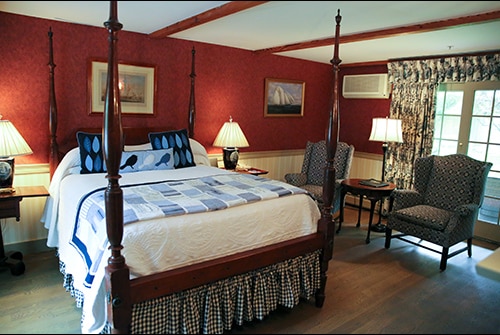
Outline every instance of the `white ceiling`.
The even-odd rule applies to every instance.
[[[257,50],[335,37],[335,17],[339,9],[342,17],[340,36],[371,32],[391,28],[403,27],[500,11],[500,1],[270,1],[260,5],[174,34],[170,37],[227,46],[249,50]],[[456,54],[483,51],[500,50],[500,18],[491,21],[447,28],[431,32],[416,33],[341,44],[339,53],[343,64],[385,61],[389,59]],[[148,34],[225,4],[230,1],[118,1],[118,17],[123,26],[123,30]],[[109,1],[0,1],[0,11],[100,27],[109,17]],[[333,54],[332,45],[320,47],[276,53],[280,55],[330,64]]]

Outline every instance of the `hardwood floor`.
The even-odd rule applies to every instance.
[[[333,258],[329,266],[325,305],[321,308],[316,308],[313,301],[303,301],[292,310],[279,309],[262,321],[253,322],[234,329],[227,334],[301,333],[372,333],[399,334],[403,333],[500,334],[500,283],[476,274],[475,264],[490,254],[495,246],[475,241],[472,257],[468,258],[466,252],[449,259],[446,272],[439,272],[439,254],[394,239],[389,250],[384,249],[384,234],[371,232],[371,244],[365,244],[367,230],[368,212],[362,211],[361,228],[356,228],[357,210],[348,207],[345,211],[346,218],[341,231],[335,238]],[[24,255],[26,273],[16,277],[11,275],[9,270],[0,269],[0,333],[11,334],[31,333],[64,334],[80,334],[80,310],[75,307],[74,301],[62,286],[62,276],[58,270],[58,261],[53,251]]]

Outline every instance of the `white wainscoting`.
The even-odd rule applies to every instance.
[[[40,220],[42,216],[46,198],[40,197],[36,198],[25,198],[20,202],[21,217],[19,223],[14,218],[0,219],[4,243],[6,250],[18,250],[26,252],[23,246],[27,243],[36,242],[37,245],[45,245],[47,232]],[[241,152],[239,163],[270,171],[263,177],[284,181],[284,175],[289,172],[300,172],[302,166],[304,150],[289,150],[285,151],[247,152]],[[14,186],[23,186],[42,185],[49,189],[49,164],[28,164],[26,165],[16,165],[15,171]],[[355,178],[377,178],[381,171],[381,155],[361,153],[355,152],[350,177]],[[219,166],[223,166],[222,155],[210,154],[208,158],[216,158]],[[348,203],[357,204],[358,201],[349,197],[345,198]]]
[[[40,220],[42,216],[44,207],[46,201],[46,197],[34,197],[32,198],[23,198],[20,204],[20,219],[19,223],[15,218],[0,219],[3,238],[6,252],[10,250],[19,250],[25,254],[26,250],[20,250],[16,248],[10,248],[8,244],[13,244],[47,239],[47,232]],[[44,185],[48,191],[50,179],[49,168],[49,164],[23,164],[15,166],[14,187],[19,186],[33,186]]]
[[[290,150],[286,151],[274,151],[262,152],[240,153],[239,164],[253,167],[269,171],[269,173],[262,176],[272,179],[284,181],[284,174],[291,172],[300,172],[303,161],[304,150]],[[355,151],[350,173],[350,178],[362,178],[366,179],[373,178],[380,179],[382,171],[382,155],[359,152]],[[346,203],[355,205],[359,205],[359,200],[347,194],[346,199]],[[223,167],[222,155],[216,155],[212,154],[208,157],[217,159],[219,167]],[[369,208],[369,202],[367,201],[362,206]]]

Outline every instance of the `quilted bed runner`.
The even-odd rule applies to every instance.
[[[124,224],[129,224],[137,221],[177,215],[214,211],[263,200],[276,198],[296,194],[303,194],[308,193],[304,189],[279,181],[248,174],[233,173],[182,180],[168,180],[144,184],[121,186],[123,192]],[[71,243],[77,250],[86,262],[87,268],[86,286],[90,287],[96,272],[108,243],[105,220],[104,195],[105,188],[100,188],[89,193],[80,200],[74,226]]]

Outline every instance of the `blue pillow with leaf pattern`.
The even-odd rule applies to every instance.
[[[186,129],[177,130],[160,132],[152,132],[148,134],[149,139],[154,150],[173,148],[174,162],[175,169],[196,166],[189,140],[188,134]]]
[[[80,153],[81,169],[80,173],[83,174],[98,173],[102,173],[106,172],[106,168],[103,154],[102,141],[102,134],[98,133],[90,133],[79,131],[76,133]]]

